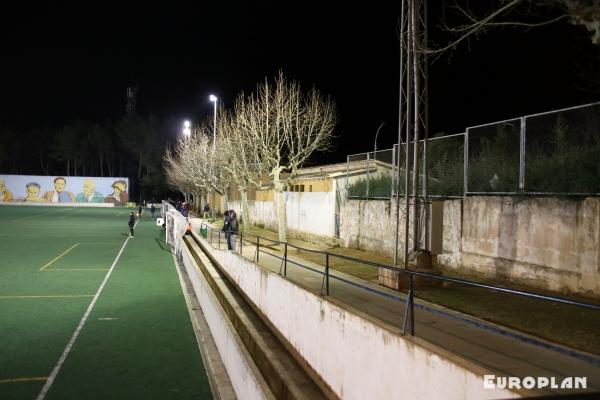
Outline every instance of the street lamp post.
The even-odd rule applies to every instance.
[[[209,97],[209,100],[214,103],[214,107],[213,128],[213,153],[215,150],[216,137],[217,123],[216,119],[217,115],[217,104],[218,98],[214,95],[211,94]]]
[[[190,137],[191,133],[191,124],[189,120],[185,120],[184,123],[183,134],[188,138]]]
[[[213,164],[216,150],[216,140],[217,120],[216,122],[217,114],[217,103],[218,99],[215,95],[212,94],[209,96],[209,100],[214,103],[214,107],[213,128]],[[211,202],[213,203],[211,209],[211,213],[214,219],[214,215],[215,203],[214,205],[215,198],[214,189],[212,189],[212,195]],[[212,170],[213,166],[211,162],[211,169]],[[212,171],[211,171],[211,175],[212,175]],[[213,178],[214,180],[214,175]]]
[[[377,143],[377,139],[379,131],[385,124],[387,122],[383,121],[378,128],[376,132],[375,140],[374,145],[374,156],[376,159]]]
[[[370,160],[369,153],[367,153],[367,177],[366,190],[366,194],[367,200],[369,197],[369,191],[370,169]],[[376,162],[377,142],[378,134],[381,128],[385,125],[385,121],[383,121],[379,126],[376,132],[375,140],[374,145],[374,150],[373,157]],[[377,164],[375,163],[376,168],[377,168]]]

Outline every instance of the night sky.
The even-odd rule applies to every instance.
[[[307,88],[313,85],[334,98],[339,108],[338,143],[335,153],[326,157],[326,161],[343,161],[348,153],[372,150],[375,131],[382,121],[388,122],[380,132],[378,148],[390,147],[395,142],[398,116],[398,55],[397,24],[400,2],[326,3],[222,3],[222,7],[212,7],[205,0],[191,3],[166,2],[133,6],[85,2],[70,6],[49,4],[0,11],[2,62],[0,81],[0,124],[19,130],[47,126],[59,127],[75,119],[85,119],[94,122],[118,119],[125,111],[125,89],[131,81],[139,84],[137,112],[177,121],[189,118],[198,121],[213,113],[208,97],[213,92],[230,107],[239,91],[252,91],[258,82],[280,69]],[[492,31],[439,58],[430,68],[431,132],[457,133],[472,125],[600,100],[600,87],[591,85],[585,71],[600,71],[600,46],[593,46],[585,29],[564,23],[529,30],[505,29]],[[431,9],[430,22],[434,30],[438,25],[440,9]],[[177,128],[168,134],[177,135]]]

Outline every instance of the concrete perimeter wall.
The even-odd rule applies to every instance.
[[[552,198],[469,197],[463,200],[449,200],[444,203],[443,253],[438,256],[438,262],[446,269],[469,275],[476,275],[525,284],[539,288],[562,292],[571,292],[600,297],[600,199],[569,200]]]
[[[298,233],[304,232],[310,234],[333,237],[335,233],[335,192],[285,192],[284,195],[287,199],[286,204],[286,211],[287,225],[289,229]],[[278,227],[277,216],[277,211],[275,203],[271,201],[248,201],[249,213],[253,224],[261,224],[269,229],[277,231]],[[241,216],[241,201],[230,201],[228,208],[233,209]]]
[[[488,278],[496,280],[524,284],[532,287],[566,293],[577,293],[600,298],[600,198],[572,200],[552,198],[468,197],[464,199],[443,201],[442,218],[432,222],[432,226],[440,225],[443,230],[442,251],[437,257],[438,265],[447,271],[460,275]],[[343,204],[340,211],[341,219],[340,239],[344,246],[382,252],[393,258],[394,245],[395,211],[394,204],[388,201],[349,200]],[[400,229],[400,241],[402,245],[404,232]],[[401,213],[400,226],[404,224]]]
[[[217,250],[205,245],[212,255],[245,295],[295,351],[312,369],[336,396],[345,399],[438,399],[443,392],[443,399],[488,398],[501,398],[516,397],[515,393],[505,390],[484,390],[482,377],[486,371],[420,340],[401,336],[396,329],[383,323],[375,323],[366,316],[302,288],[279,275],[266,270],[232,252]],[[212,332],[216,338],[218,333]]]
[[[566,293],[577,293],[600,298],[600,198],[572,200],[553,198],[527,198],[483,196],[444,201],[442,217],[430,223],[443,230],[442,251],[437,256],[438,265],[447,271],[460,275],[485,278],[522,284],[537,288]],[[340,206],[340,241],[343,246],[380,252],[393,258],[395,235],[395,205],[390,201],[346,200]],[[288,225],[292,233],[304,232],[333,237],[335,200],[332,193],[288,193]],[[249,202],[252,220],[271,229],[277,230],[275,206],[270,202]],[[399,257],[402,257],[403,230],[401,228]],[[240,209],[239,203],[232,202],[233,208]],[[400,226],[405,225],[401,212]]]

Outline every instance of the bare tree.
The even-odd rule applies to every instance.
[[[251,140],[251,136],[247,130],[243,129],[243,123],[245,116],[245,98],[243,93],[238,96],[234,112],[223,110],[219,113],[219,130],[223,145],[223,150],[220,154],[219,161],[220,165],[228,172],[228,178],[236,184],[240,193],[241,201],[241,213],[243,222],[242,229],[245,230],[251,225],[251,221],[248,206],[248,190],[252,184],[259,188],[262,183],[260,179],[263,171],[259,167],[256,162],[255,148]]]
[[[254,151],[249,155],[253,157],[249,164],[259,166],[258,170],[268,170],[274,186],[279,228],[279,241],[286,241],[286,200],[283,193],[297,174],[298,170],[313,153],[330,149],[334,128],[337,120],[335,103],[329,98],[324,98],[315,87],[307,93],[303,93],[298,82],[286,79],[282,71],[272,83],[266,80],[258,86],[257,92],[243,99],[243,107],[238,104],[237,111],[240,127],[248,136],[248,144],[252,144]]]
[[[420,49],[426,53],[439,53],[454,48],[462,42],[487,30],[495,27],[518,26],[528,28],[534,28],[562,21],[567,21],[572,24],[586,28],[591,34],[591,42],[600,46],[600,0],[496,0],[484,13],[481,18],[465,0],[455,0],[449,7],[454,13],[462,21],[454,24],[443,21],[443,29],[458,36],[447,44],[434,49]],[[554,16],[549,18],[547,17],[549,9]],[[476,3],[481,11],[482,4]]]

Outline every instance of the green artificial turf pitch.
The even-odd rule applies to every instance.
[[[127,240],[129,209],[113,208],[91,208],[0,206],[0,399],[35,399],[53,370],[121,249],[126,242],[122,253],[76,340],[44,399],[203,399],[212,397],[172,255],[164,243],[164,233],[145,212],[135,229],[135,238]]]

